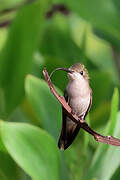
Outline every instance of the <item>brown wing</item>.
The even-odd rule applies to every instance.
[[[61,133],[59,138],[58,145],[59,149],[64,150],[68,148],[72,143],[77,135],[80,129],[80,125],[78,125],[71,120],[65,113],[65,111],[63,107],[62,110],[62,126]],[[89,111],[92,104],[92,91],[91,89],[90,96],[90,103],[88,108],[85,114],[83,119],[85,119],[85,118]],[[68,102],[68,96],[66,91],[65,90],[64,96],[67,102]]]
[[[85,114],[84,119],[84,121],[91,107],[92,103],[92,89],[90,89],[90,102],[87,110]]]
[[[59,138],[58,145],[59,149],[64,150],[68,148],[70,146],[77,135],[80,129],[80,125],[78,125],[71,120],[66,114],[64,108],[62,108],[62,126],[61,133]],[[68,102],[68,96],[66,91],[65,90],[64,96],[67,102]]]

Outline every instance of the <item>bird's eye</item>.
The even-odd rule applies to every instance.
[[[83,71],[81,71],[80,74],[83,75]]]

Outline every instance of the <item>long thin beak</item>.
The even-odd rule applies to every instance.
[[[63,67],[59,67],[61,68],[56,68],[55,70],[51,72],[50,77],[51,77],[54,72],[58,70],[62,70],[68,72],[69,73],[73,73],[73,71]]]
[[[73,73],[73,71],[63,67],[61,68],[57,68],[60,70],[61,70],[65,71],[69,73]]]

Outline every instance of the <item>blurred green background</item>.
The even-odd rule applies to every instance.
[[[87,121],[92,128],[104,135],[111,135],[120,138],[120,117],[119,106],[120,74],[120,0],[68,0],[0,0],[0,120],[0,180],[88,180],[116,180],[120,179],[120,147],[115,147],[108,145],[97,143],[92,137],[81,129],[78,136],[72,145],[64,152],[59,151],[57,144],[60,131],[62,117],[61,114],[61,105],[51,93],[48,86],[44,80],[42,72],[45,66],[49,73],[58,67],[69,67],[73,64],[79,62],[84,63],[89,72],[90,76],[90,84],[93,91],[93,103]],[[59,94],[63,94],[65,88],[68,81],[66,73],[58,70],[52,77],[52,81],[56,87]]]

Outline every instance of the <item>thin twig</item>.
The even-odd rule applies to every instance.
[[[120,146],[120,139],[114,138],[116,137],[108,136],[104,136],[100,134],[95,131],[90,127],[88,125],[86,122],[82,121],[82,119],[79,119],[77,115],[73,114],[72,115],[72,110],[68,104],[66,102],[64,97],[63,96],[59,96],[55,89],[54,88],[50,78],[46,69],[44,69],[43,72],[44,77],[46,82],[47,82],[49,87],[51,91],[60,103],[64,108],[67,114],[74,122],[78,124],[79,122],[80,126],[80,127],[93,136],[96,141],[101,142],[107,144],[113,145],[116,146]]]

